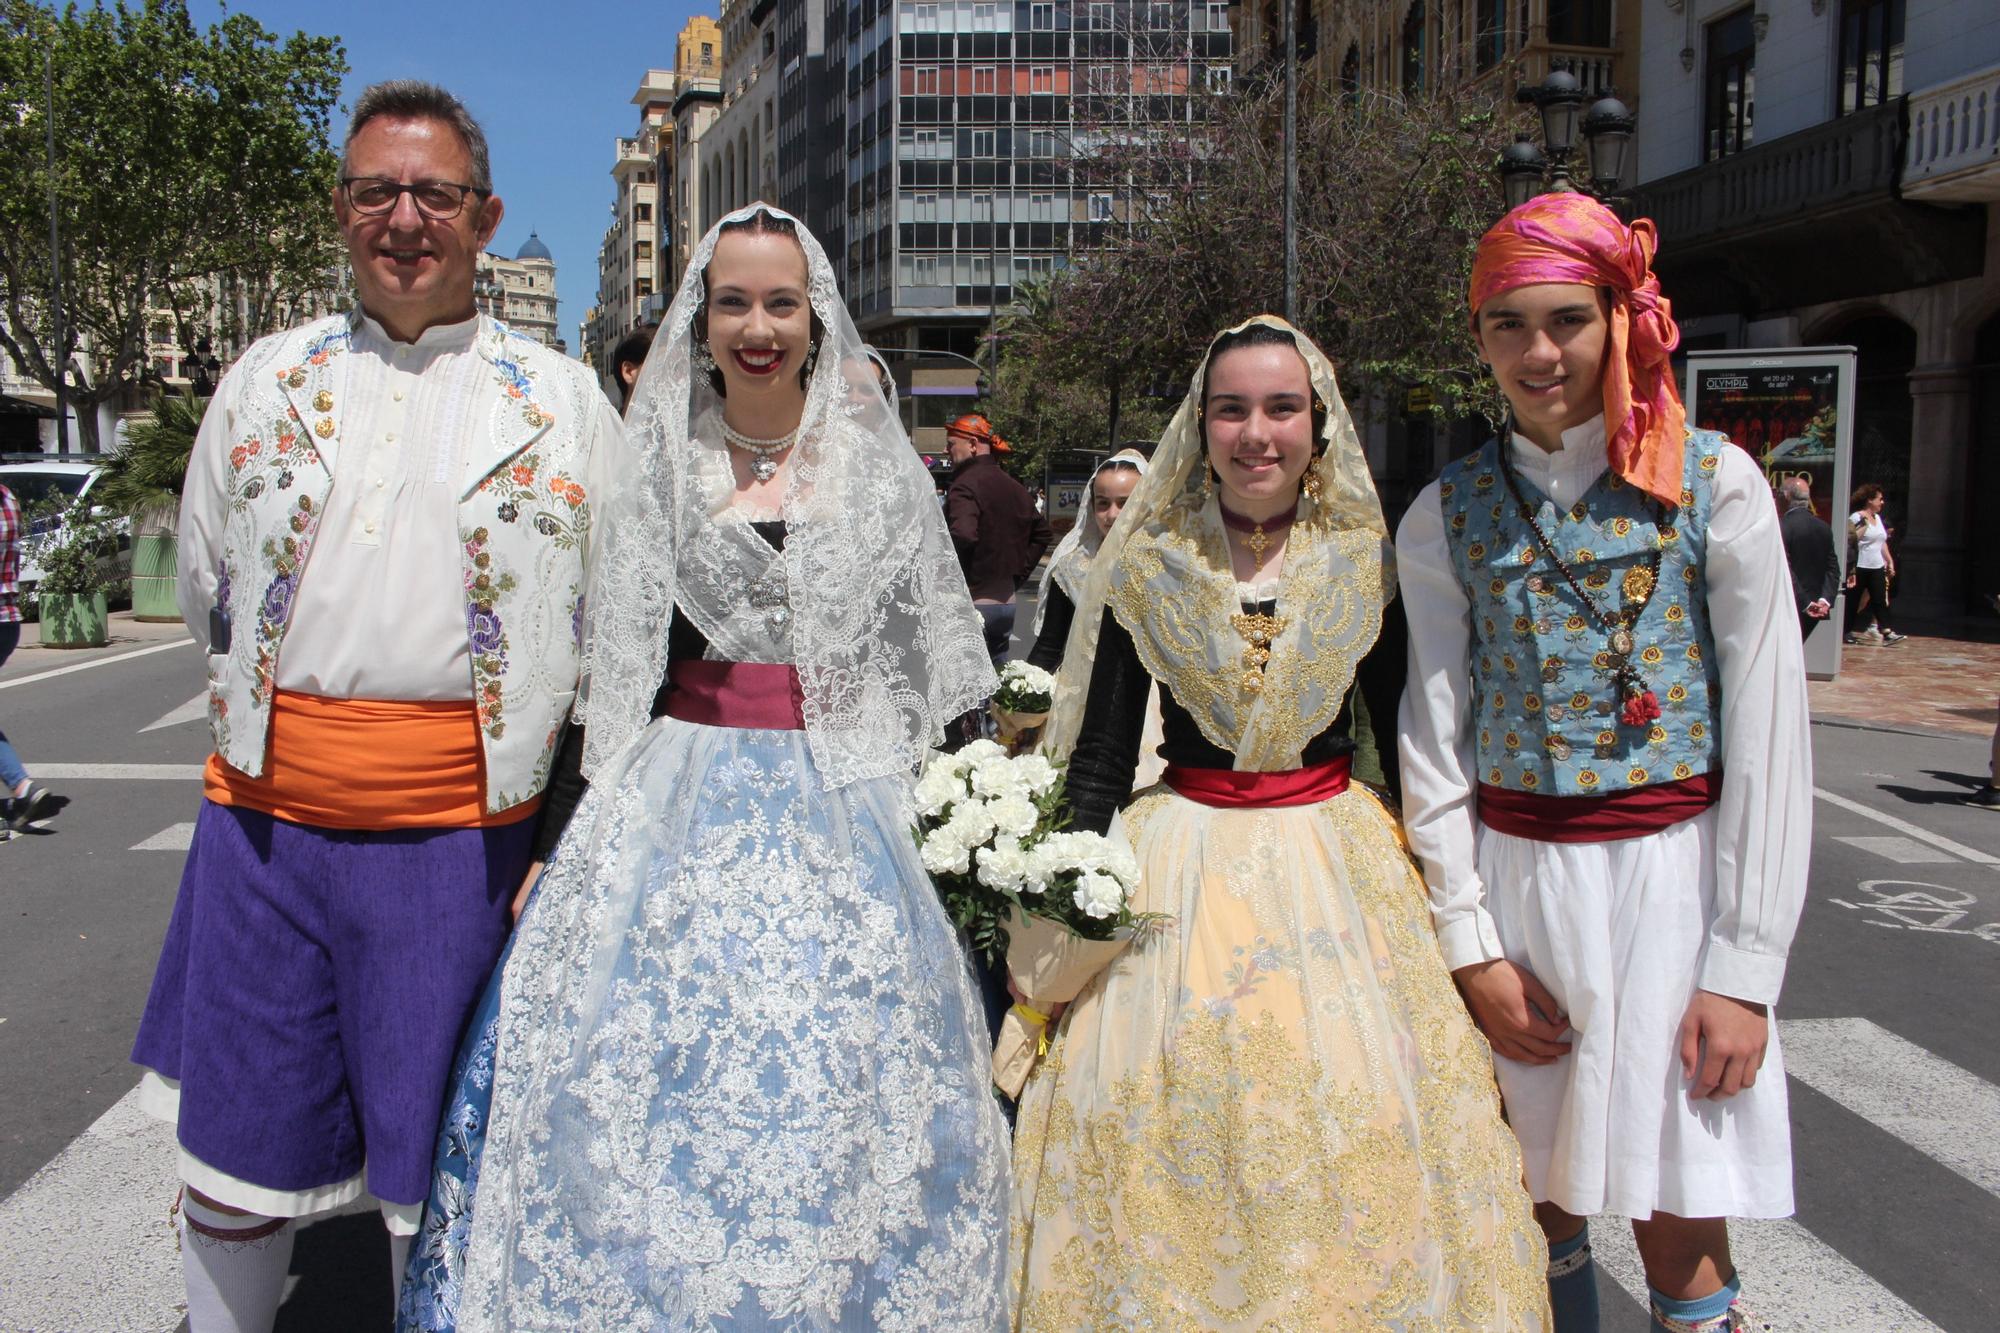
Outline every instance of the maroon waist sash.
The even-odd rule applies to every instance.
[[[1325,763],[1281,772],[1253,772],[1168,765],[1162,780],[1177,793],[1197,803],[1223,809],[1287,807],[1316,804],[1343,793],[1348,787],[1351,763],[1347,756]]]
[[[798,673],[792,665],[701,660],[676,662],[670,666],[666,714],[679,720],[704,725],[749,729],[803,730],[802,692]]]
[[[1723,781],[1720,770],[1678,781],[1649,785],[1599,796],[1556,796],[1501,788],[1481,783],[1478,788],[1478,818],[1489,829],[1535,841],[1562,843],[1606,842],[1655,833],[1698,815],[1718,801]]]

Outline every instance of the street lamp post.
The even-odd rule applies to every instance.
[[[68,370],[63,313],[56,168],[55,91],[53,68],[54,37],[52,32],[45,47],[46,137],[50,247],[52,341],[55,363],[56,432],[59,453],[68,453],[68,404],[66,384]]]
[[[1284,295],[1285,319],[1296,327],[1299,322],[1297,303],[1298,282],[1297,211],[1298,177],[1297,150],[1297,38],[1294,0],[1284,0],[1281,23],[1284,52],[1284,114],[1283,127],[1284,149],[1283,180]]]
[[[1587,192],[1612,203],[1624,176],[1636,119],[1623,102],[1607,95],[1584,109],[1586,95],[1575,75],[1556,69],[1540,85],[1521,88],[1517,99],[1538,108],[1546,153],[1524,134],[1501,153],[1496,168],[1509,210],[1544,192]],[[1579,131],[1584,142],[1582,168],[1587,177],[1581,185],[1572,177],[1570,163],[1577,150]]]

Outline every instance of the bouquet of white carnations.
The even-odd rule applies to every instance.
[[[993,741],[977,740],[955,754],[934,756],[915,788],[920,854],[951,917],[990,964],[1002,955],[1023,1001],[1010,1012],[995,1052],[995,1083],[1017,1097],[1040,1048],[1047,1006],[1072,1001],[1087,982],[1131,942],[1137,928],[1159,916],[1133,912],[1131,902],[1138,880],[1138,865],[1126,846],[1096,833],[1063,830],[1062,769],[1041,755],[1011,756]]]
[[[1054,676],[1047,671],[1023,661],[1009,661],[1000,671],[998,688],[989,706],[998,740],[1011,752],[1019,752],[1031,738],[1033,732],[1045,723],[1052,707],[1056,682]]]

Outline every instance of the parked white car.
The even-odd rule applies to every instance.
[[[105,471],[99,464],[53,460],[45,462],[0,464],[0,482],[12,492],[22,512],[24,529],[19,588],[25,611],[32,608],[35,591],[41,576],[38,548],[50,533],[49,520],[36,517],[34,511],[52,499],[70,498],[86,501]],[[118,584],[129,583],[132,568],[130,516],[118,516],[113,523],[119,546],[105,571],[106,577]]]

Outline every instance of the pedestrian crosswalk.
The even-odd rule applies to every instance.
[[[174,1195],[176,1148],[171,1130],[141,1112],[136,1088],[0,1205],[0,1333],[173,1333],[183,1318],[178,1259],[165,1211]],[[1870,1132],[1887,1134],[1983,1190],[1976,1198],[2000,1198],[2000,1087],[1864,1018],[1782,1020],[1779,1031],[1790,1078],[1851,1112]],[[1923,1312],[1925,1293],[1903,1289],[1896,1272],[1878,1270],[1848,1237],[1840,1250],[1813,1230],[1840,1220],[1807,1212],[1794,1219],[1732,1223],[1732,1250],[1746,1283],[1746,1302],[1772,1330],[1867,1329],[1874,1333],[1910,1333],[1978,1326],[1937,1322]],[[1646,1327],[1644,1274],[1628,1227],[1609,1217],[1593,1225],[1593,1249],[1604,1272],[1625,1295],[1604,1311],[1605,1333],[1638,1333]],[[1868,1144],[1800,1134],[1794,1144],[1800,1179],[1868,1149]],[[1947,1223],[1946,1232],[1961,1237],[1967,1261],[1989,1265],[1999,1243],[1990,1210]],[[1853,1207],[1881,1208],[1892,1200],[1852,1200]]]

